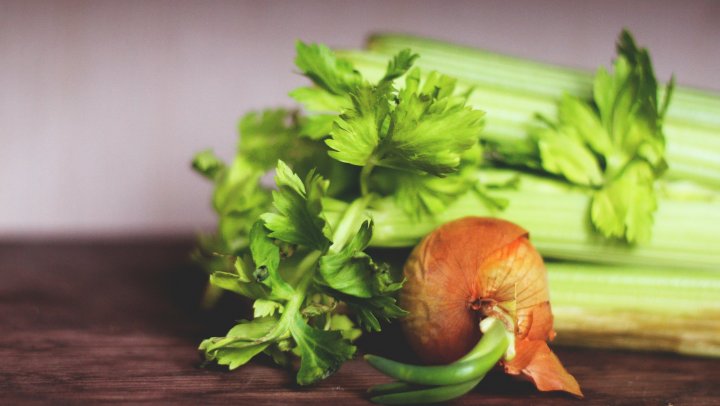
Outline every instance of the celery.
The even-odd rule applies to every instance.
[[[592,98],[592,73],[580,70],[559,67],[421,38],[388,35],[372,37],[368,46],[373,52],[347,52],[343,54],[362,71],[369,75],[379,74],[384,67],[382,63],[390,53],[403,48],[410,48],[422,55],[417,64],[422,67],[437,70],[458,78],[461,85],[476,89],[468,102],[487,112],[486,128],[483,134],[483,139],[523,149],[528,127],[535,123],[535,114],[555,117],[558,100],[565,93],[588,99]],[[667,138],[667,158],[671,166],[666,176],[670,179],[686,179],[720,189],[720,95],[682,87],[676,90],[663,127]]]
[[[694,195],[676,192],[679,186],[668,184],[660,192],[661,200],[656,215],[651,240],[644,244],[632,245],[623,242],[609,241],[598,236],[588,224],[587,213],[590,198],[584,190],[552,179],[528,174],[518,174],[510,170],[482,169],[479,176],[488,177],[519,176],[519,188],[493,191],[493,195],[511,201],[506,209],[499,212],[486,204],[482,197],[472,191],[461,196],[444,211],[426,219],[411,218],[390,199],[380,199],[369,212],[376,223],[371,244],[376,247],[402,247],[415,245],[421,238],[443,223],[466,216],[497,216],[519,224],[529,231],[533,243],[545,257],[552,258],[616,264],[668,266],[696,269],[720,269],[720,245],[716,237],[716,228],[720,221],[720,195],[711,191]],[[330,220],[344,210],[345,203],[333,200],[324,204]]]
[[[208,150],[197,155],[192,167],[215,183],[213,205],[219,215],[218,234],[202,240],[198,258],[206,266],[212,285],[254,299],[254,321],[240,323],[224,337],[209,338],[200,345],[207,358],[235,369],[260,352],[267,352],[279,363],[287,362],[291,348],[302,357],[298,383],[306,384],[326,376],[355,351],[350,342],[357,329],[329,303],[344,302],[354,312],[358,326],[370,331],[380,330],[380,321],[404,315],[390,295],[400,288],[385,265],[371,259],[364,251],[368,247],[411,247],[438,225],[465,216],[500,216],[525,227],[544,257],[597,263],[593,265],[566,264],[567,273],[552,271],[559,328],[570,338],[584,333],[591,344],[603,338],[582,325],[605,311],[617,312],[621,327],[634,315],[648,315],[642,320],[661,320],[650,304],[678,284],[669,280],[692,273],[711,290],[693,297],[694,288],[666,299],[667,314],[674,318],[678,309],[700,315],[715,286],[720,259],[715,227],[720,223],[720,191],[692,184],[658,179],[666,150],[647,143],[633,144],[653,147],[647,150],[617,150],[616,145],[590,156],[588,162],[623,169],[610,177],[583,183],[544,167],[546,176],[482,166],[499,162],[482,160],[483,111],[487,111],[486,143],[492,148],[507,148],[517,164],[529,157],[522,169],[541,169],[534,144],[527,142],[527,129],[537,113],[554,116],[560,96],[567,91],[590,98],[588,74],[559,68],[544,69],[537,63],[509,63],[514,59],[488,54],[487,72],[479,75],[458,56],[439,57],[428,49],[426,60],[455,71],[462,81],[436,73],[424,74],[413,65],[418,55],[401,51],[388,62],[372,52],[347,53],[358,66],[337,59],[327,47],[298,43],[297,66],[314,84],[294,90],[290,95],[304,107],[305,113],[280,109],[248,114],[240,121],[240,147],[232,164],[225,164]],[[664,125],[682,130],[685,138],[667,151],[674,177],[710,183],[720,180],[719,140],[709,136],[720,123],[713,112],[714,97],[686,90],[680,92],[681,108]],[[651,70],[632,82],[654,97],[636,97],[651,108],[636,109],[633,102],[620,116],[634,110],[655,116],[638,136],[657,135],[656,88]],[[642,224],[650,237],[639,239],[603,232],[596,219],[602,217],[603,223],[620,218],[622,224]],[[681,333],[685,321],[696,323],[701,353],[716,354],[715,343],[703,334],[717,332],[712,321],[705,325],[690,315],[668,337]],[[637,168],[621,160],[638,158],[652,166],[652,176],[636,176],[611,191],[605,180],[616,181]],[[677,275],[639,277],[635,267],[674,267]],[[276,166],[276,190],[263,187],[262,176]],[[622,337],[641,337],[618,345],[642,344],[642,323]],[[594,284],[577,278],[594,276],[596,271],[609,277]],[[629,285],[614,287],[623,277],[610,277],[624,268]],[[604,211],[588,211],[600,192]],[[569,155],[562,144],[549,157]],[[627,87],[605,86],[617,96]],[[633,291],[643,295],[637,302],[626,299]],[[472,99],[468,101],[469,87],[477,88]],[[610,287],[613,292],[592,296]]]
[[[720,290],[720,272],[679,268],[662,269],[631,266],[594,265],[568,262],[564,263],[547,263],[558,343],[596,347],[669,351],[695,355],[720,356]]]

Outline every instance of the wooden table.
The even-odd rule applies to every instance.
[[[224,332],[244,306],[237,300],[223,299],[223,311],[208,312],[199,310],[197,305],[203,276],[187,259],[192,242],[188,239],[141,240],[0,243],[0,404],[37,403],[67,403],[260,404],[369,404],[363,395],[366,387],[386,380],[359,359],[348,363],[332,377],[313,387],[299,388],[293,382],[292,374],[259,360],[230,373],[218,367],[202,368],[196,346],[203,337]],[[720,404],[720,361],[669,355],[567,348],[556,348],[559,357],[582,385],[587,398],[582,401],[557,393],[538,393],[528,384],[497,374],[490,376],[470,394],[454,403],[460,404],[509,405],[517,404],[550,405],[691,405]],[[361,343],[362,348],[389,352],[398,342],[392,330]]]

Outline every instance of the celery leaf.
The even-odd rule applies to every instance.
[[[231,165],[218,172],[215,178],[215,187],[213,195],[213,205],[219,217],[218,230],[220,236],[226,247],[227,253],[231,254],[246,247],[249,242],[248,236],[255,219],[269,207],[271,202],[270,192],[263,188],[260,182],[265,171],[251,164],[242,156],[238,156]]]
[[[192,166],[194,170],[210,180],[214,180],[217,175],[225,168],[225,164],[214,154],[212,150],[206,150],[196,154],[192,162]]]
[[[254,225],[250,233],[250,250],[255,268],[253,275],[253,279],[267,286],[270,290],[273,298],[289,299],[293,292],[293,288],[279,275],[280,257],[280,249],[270,237],[270,233],[262,221],[257,221]]]
[[[344,111],[335,121],[330,138],[326,140],[326,144],[331,148],[329,155],[339,161],[362,167],[368,163],[378,147],[382,135],[382,127],[389,110],[389,102],[386,95],[382,94],[378,95],[371,87],[362,87],[351,94],[353,107]]]
[[[307,110],[313,112],[334,112],[341,111],[347,108],[351,107],[349,98],[344,95],[339,95],[331,93],[324,89],[319,87],[301,87],[291,91],[290,96],[302,105]]]
[[[250,298],[262,298],[267,296],[268,292],[263,285],[255,282],[245,282],[236,274],[220,271],[215,271],[210,276],[210,283],[215,286],[241,295]]]
[[[405,87],[398,94],[397,105],[392,112],[387,134],[382,137],[383,145],[378,149],[379,165],[388,167],[413,169],[439,176],[454,172],[459,166],[462,154],[479,142],[479,138],[484,122],[484,113],[466,106],[466,98],[455,94],[455,80],[443,75],[432,72],[422,83],[419,69],[415,69],[407,75]]]
[[[384,82],[390,82],[404,75],[413,65],[415,61],[420,55],[415,54],[409,49],[404,49],[395,55],[388,64],[385,74],[381,81]]]
[[[657,207],[657,201],[653,186],[654,175],[650,166],[645,162],[640,161],[628,166],[622,176],[618,177],[605,187],[595,192],[591,206],[591,215],[594,225],[607,236],[620,238],[624,236],[630,241],[646,241],[650,239],[650,232],[653,221],[653,214]]]
[[[592,224],[606,237],[625,239],[630,243],[647,241],[651,234],[653,213],[657,207],[653,183],[668,168],[665,159],[665,142],[662,126],[663,115],[667,108],[673,85],[671,81],[664,101],[658,101],[658,87],[648,51],[637,46],[628,32],[624,30],[617,45],[618,55],[611,72],[602,67],[597,71],[593,87],[594,105],[566,94],[560,103],[557,124],[543,117],[544,125],[532,132],[537,145],[543,168],[548,172],[562,176],[572,183],[591,188],[594,196],[591,205]]]
[[[296,49],[297,55],[295,61],[296,66],[317,85],[331,93],[337,95],[342,95],[354,88],[362,83],[362,77],[347,60],[336,58],[333,52],[325,46],[318,44],[308,44],[298,41],[296,45]]]
[[[371,258],[362,251],[368,246],[372,233],[372,223],[365,221],[349,243],[337,252],[330,252],[321,258],[319,264],[319,273],[324,283],[334,289],[349,295],[361,297],[371,297],[373,293],[372,276],[374,270]]]
[[[357,348],[351,344],[337,331],[327,331],[314,328],[308,325],[298,313],[293,319],[290,330],[294,339],[298,346],[301,357],[301,364],[297,376],[297,382],[301,385],[311,384],[325,378],[336,371],[342,363],[352,358]]]
[[[466,106],[466,97],[455,94],[455,80],[433,72],[422,82],[419,70],[415,69],[407,75],[404,88],[397,93],[385,86],[362,86],[351,93],[353,108],[345,111],[336,122],[330,138],[326,142],[331,149],[330,155],[337,160],[359,166],[374,165],[442,176],[457,170],[463,153],[478,143],[480,132],[484,124],[484,113]]]
[[[266,213],[261,216],[270,232],[270,237],[292,244],[301,245],[323,251],[329,246],[330,242],[327,236],[329,232],[328,227],[322,213],[322,204],[321,200],[325,195],[329,182],[311,171],[308,175],[304,184],[300,179],[283,161],[278,161],[275,179],[278,187],[278,191],[273,191],[273,203],[279,213]]]
[[[271,343],[262,339],[275,327],[277,321],[269,316],[264,318],[257,318],[252,321],[242,321],[230,330],[225,337],[215,337],[204,340],[198,348],[205,354],[206,361],[214,361],[221,365],[226,365],[231,369],[235,369],[246,363],[256,355],[265,350]]]

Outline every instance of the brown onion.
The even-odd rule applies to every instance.
[[[410,312],[404,320],[403,327],[411,346],[422,360],[429,364],[443,364],[455,361],[469,351],[480,339],[481,333],[478,324],[485,317],[494,316],[506,322],[506,328],[515,334],[515,359],[504,363],[506,373],[528,377],[541,390],[563,390],[578,396],[582,396],[579,386],[548,347],[546,341],[554,339],[553,320],[550,304],[546,270],[541,257],[529,242],[527,231],[512,223],[500,219],[468,217],[445,224],[430,234],[416,247],[405,265],[404,272],[407,281],[400,295],[400,305]]]

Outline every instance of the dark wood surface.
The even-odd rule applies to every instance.
[[[91,403],[216,404],[369,404],[363,393],[368,386],[387,380],[359,360],[346,363],[338,373],[314,387],[297,388],[290,372],[275,367],[260,359],[231,373],[217,367],[201,368],[196,346],[204,336],[222,333],[243,310],[242,302],[224,298],[221,311],[209,312],[197,310],[203,276],[187,259],[191,244],[189,240],[158,240],[141,239],[133,241],[0,243],[0,404],[39,403],[66,404]],[[560,405],[691,405],[720,404],[720,361],[669,355],[568,348],[557,348],[556,352],[569,370],[579,379],[586,396],[582,401],[557,393],[538,393],[528,384],[494,373],[468,395],[452,404],[511,405],[515,404]],[[361,348],[382,352],[402,352],[396,332],[391,329],[383,335],[364,339]]]

